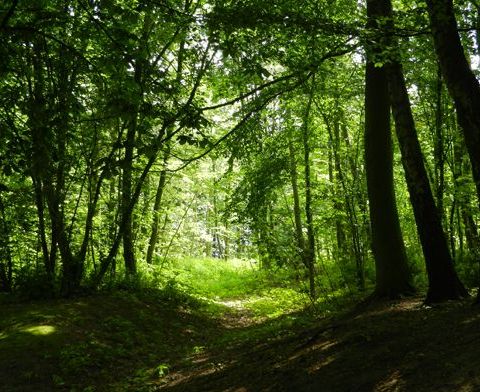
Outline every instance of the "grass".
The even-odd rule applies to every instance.
[[[193,294],[210,299],[227,299],[245,297],[256,291],[265,283],[265,274],[247,261],[238,260],[230,261],[219,259],[204,258],[200,259],[193,258],[173,259],[168,266],[168,274],[175,276],[176,280]]]
[[[189,365],[197,357],[234,345],[260,341],[292,332],[292,326],[305,324],[315,319],[316,309],[312,308],[306,294],[293,288],[298,286],[283,270],[271,275],[259,270],[250,262],[237,260],[230,262],[213,259],[179,259],[143,274],[143,280],[119,284],[124,290],[117,289],[69,300],[46,300],[21,303],[0,298],[0,377],[3,391],[134,391],[149,391],[159,387],[176,367]],[[307,307],[309,311],[301,313]]]

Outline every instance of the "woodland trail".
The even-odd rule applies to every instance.
[[[361,312],[352,312],[340,318],[321,321],[317,327],[278,337],[272,336],[264,341],[233,344],[198,356],[191,366],[172,369],[160,390],[172,391],[358,391],[480,391],[480,358],[480,312],[468,303],[448,303],[431,308],[422,305],[420,298],[406,300],[386,302],[369,305]],[[256,328],[253,324],[245,325],[243,321],[236,325],[241,328]],[[229,315],[228,326],[234,325]],[[238,304],[232,304],[232,308],[239,308]],[[241,307],[238,314],[243,319]]]
[[[134,392],[177,391],[205,392],[312,391],[340,392],[347,391],[446,391],[476,392],[480,390],[480,309],[471,305],[471,301],[445,303],[434,307],[424,307],[421,298],[372,303],[348,311],[308,320],[304,311],[282,315],[277,318],[261,319],[251,313],[246,300],[218,300],[214,311],[188,299],[156,297],[151,293],[145,296],[120,292],[74,299],[26,303],[5,303],[0,306],[0,392],[75,391],[130,391]]]

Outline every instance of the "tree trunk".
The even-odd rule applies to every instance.
[[[288,146],[289,150],[290,168],[290,178],[292,189],[294,205],[293,206],[295,233],[297,244],[297,248],[301,258],[302,262],[305,262],[305,239],[303,233],[303,225],[301,215],[301,210],[299,194],[298,187],[298,177],[296,165],[296,160],[293,142],[289,139]]]
[[[395,123],[395,127],[399,143],[406,180],[417,228],[425,259],[429,285],[426,302],[438,302],[450,299],[458,299],[466,296],[467,292],[456,274],[433,196],[425,167],[412,113],[402,66],[399,59],[393,57],[386,65],[390,96]],[[398,45],[391,36],[393,25],[393,14],[390,0],[385,0],[384,16],[388,20],[386,34],[389,46],[395,50],[394,55],[400,56],[396,51]]]
[[[470,67],[462,46],[455,17],[452,0],[426,0],[427,4],[436,52],[442,73],[449,92],[454,101],[457,114],[458,122],[462,129],[472,168],[472,172],[477,192],[477,196],[480,202],[480,85]]]
[[[137,129],[138,113],[139,109],[138,105],[134,104],[131,109],[132,110],[129,121],[125,143],[125,151],[123,167],[122,190],[122,217],[124,228],[122,236],[123,246],[123,252],[125,268],[127,275],[135,275],[137,270],[134,246],[133,223],[133,208],[130,208],[132,201],[132,185],[133,163],[133,155],[135,144]],[[141,87],[142,79],[142,69],[140,61],[137,58],[134,68],[134,79],[140,95],[143,90]]]
[[[436,89],[435,116],[435,129],[434,152],[435,176],[435,189],[437,208],[440,221],[443,222],[443,199],[445,183],[445,153],[443,123],[444,119],[443,110],[443,102],[442,97],[443,85],[440,68],[437,69]]]
[[[307,234],[307,240],[305,250],[305,261],[308,267],[309,275],[309,289],[311,300],[316,300],[315,277],[315,238],[313,222],[312,200],[311,189],[310,158],[309,126],[310,109],[312,104],[314,91],[312,86],[308,101],[304,120],[302,136],[303,136],[304,158],[305,194],[305,211]]]
[[[163,193],[165,185],[167,172],[166,167],[169,155],[168,148],[165,152],[163,162],[163,168],[160,174],[159,180],[156,192],[153,211],[153,220],[151,229],[151,233],[148,246],[146,260],[148,264],[152,263],[153,254],[158,240],[158,231],[160,215],[160,210]]]
[[[376,268],[376,283],[375,296],[380,297],[388,297],[393,298],[411,294],[414,290],[411,283],[411,275],[409,269],[399,221],[395,198],[393,176],[393,154],[390,125],[390,107],[389,94],[385,67],[375,67],[375,57],[379,54],[381,47],[367,47],[367,58],[365,84],[365,160],[372,235],[372,245]],[[367,0],[368,27],[373,28],[377,27],[377,18],[383,15],[384,0]]]
[[[6,292],[10,292],[12,289],[12,279],[13,267],[12,254],[10,246],[10,229],[5,210],[4,204],[1,196],[1,190],[0,193],[0,216],[2,224],[0,235],[0,291]]]
[[[343,187],[342,181],[343,174],[338,151],[340,147],[339,127],[337,118],[339,114],[335,113],[333,132],[332,131],[328,116],[324,114],[324,121],[329,135],[328,168],[329,180],[333,185],[333,207],[335,214],[336,249],[335,253],[337,261],[343,264],[349,258],[347,254],[345,225],[344,223],[343,214],[345,210],[345,205],[341,201],[342,195],[346,197],[342,189]]]
[[[128,129],[125,145],[125,153],[123,170],[122,189],[122,218],[124,222],[124,229],[122,237],[123,243],[123,252],[125,268],[127,275],[134,275],[136,272],[136,264],[135,255],[133,247],[133,225],[132,218],[133,212],[129,207],[131,203],[132,172],[133,160],[133,154],[136,129],[136,119],[137,113],[135,112],[132,116],[131,122]]]

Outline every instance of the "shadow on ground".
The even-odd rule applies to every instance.
[[[297,336],[280,339],[252,346],[248,344],[230,348],[209,358],[207,366],[202,364],[170,374],[166,384],[159,389],[166,391],[380,391],[480,391],[480,312],[467,303],[447,304],[432,308],[424,308],[419,300],[375,304],[360,314],[354,314],[312,330],[299,332]]]
[[[332,318],[319,320],[307,325],[291,320],[305,320],[304,314],[286,315],[278,319],[255,323],[247,320],[244,313],[225,308],[222,315],[216,310],[215,317],[197,304],[149,296],[141,299],[126,292],[68,300],[21,304],[0,305],[0,391],[26,391],[139,391],[192,391],[196,392],[239,391],[480,391],[480,311],[467,303],[451,303],[431,308],[423,307],[419,299],[372,304],[363,309]],[[242,322],[235,323],[235,317],[243,317]]]
[[[150,295],[140,298],[125,292],[119,292],[74,299],[21,303],[0,304],[0,392],[57,391],[115,391],[148,389],[149,381],[159,378],[162,368],[165,372],[173,361],[178,361],[192,354],[196,347],[206,345],[206,339],[215,339],[220,323],[197,309],[198,305],[192,302]]]

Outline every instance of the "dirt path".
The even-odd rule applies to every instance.
[[[420,298],[372,304],[330,318],[308,319],[305,313],[284,315],[276,319],[259,319],[250,312],[247,301],[223,301],[217,304],[224,307],[210,312],[207,305],[179,302],[153,297],[151,293],[143,297],[120,292],[69,300],[60,300],[20,304],[4,304],[0,309],[0,391],[13,392],[62,391],[124,391],[143,392],[166,391],[218,392],[297,391],[413,391],[454,391],[471,392],[480,391],[480,309],[467,302],[449,303],[432,308],[423,307]]]
[[[229,310],[225,312],[221,320],[222,324],[228,329],[245,328],[255,324],[259,322],[259,320],[254,320],[251,310],[250,310],[244,306],[248,301],[248,299],[235,299],[237,300],[232,300],[214,301],[216,304],[224,306]]]
[[[392,391],[480,391],[480,312],[468,303],[451,303],[432,308],[423,307],[419,298],[411,300],[370,305],[361,312],[354,312],[341,318],[319,322],[317,328],[297,331],[292,335],[267,337],[264,341],[248,341],[228,343],[222,348],[203,352],[188,366],[174,369],[158,389],[169,391]],[[245,313],[241,302],[231,301],[227,306],[235,311],[225,318],[228,328],[247,330],[257,327]]]

